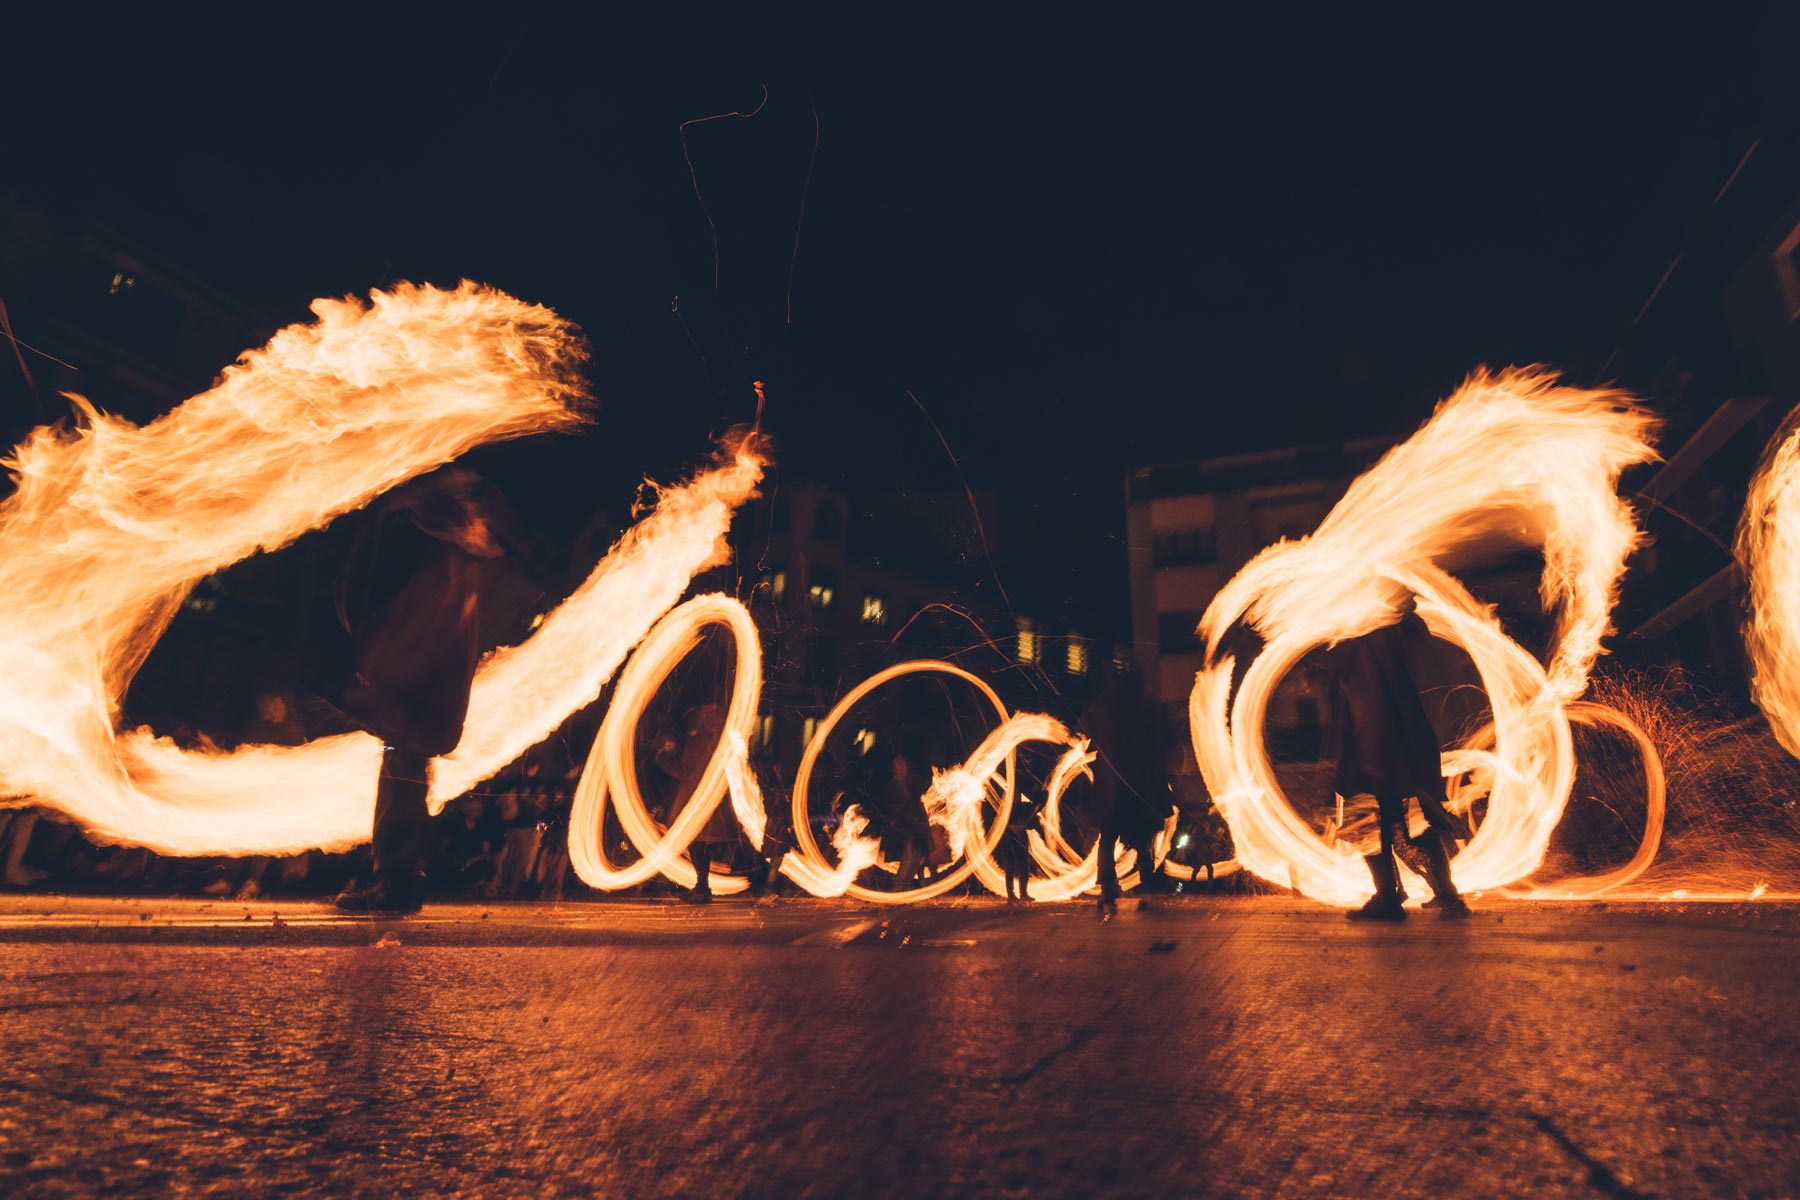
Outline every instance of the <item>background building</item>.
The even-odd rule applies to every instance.
[[[1394,444],[1392,438],[1370,438],[1136,469],[1125,479],[1133,660],[1166,712],[1171,770],[1179,803],[1196,812],[1207,803],[1187,731],[1187,704],[1203,655],[1196,628],[1213,595],[1251,558],[1269,544],[1310,534],[1357,476]],[[1295,742],[1316,741],[1321,718],[1315,698],[1284,690],[1271,706],[1270,725],[1290,730]]]

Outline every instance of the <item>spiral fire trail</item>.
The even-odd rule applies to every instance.
[[[1471,375],[1419,431],[1356,481],[1312,536],[1262,551],[1216,596],[1199,625],[1207,656],[1189,701],[1192,734],[1202,774],[1231,829],[1240,863],[1258,875],[1334,904],[1353,904],[1368,896],[1371,882],[1353,846],[1327,843],[1286,803],[1263,743],[1268,700],[1284,675],[1310,650],[1369,632],[1395,619],[1401,597],[1411,593],[1429,630],[1471,656],[1493,711],[1493,751],[1470,745],[1446,755],[1446,774],[1475,776],[1453,799],[1464,806],[1485,791],[1488,811],[1474,839],[1455,860],[1456,883],[1464,889],[1494,888],[1526,879],[1537,869],[1569,796],[1575,770],[1568,707],[1581,695],[1601,646],[1626,560],[1641,538],[1632,512],[1616,493],[1622,470],[1653,459],[1654,417],[1622,392],[1561,387],[1546,371],[1511,370]],[[1481,552],[1520,545],[1542,550],[1542,604],[1557,617],[1553,649],[1545,666],[1511,640],[1497,621],[1446,569]],[[1226,633],[1242,624],[1264,641],[1233,693],[1235,656],[1223,650]]]

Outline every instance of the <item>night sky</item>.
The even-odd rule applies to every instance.
[[[1504,22],[1305,17],[1296,10],[1174,23],[1111,16],[1073,25],[962,14],[783,25],[642,25],[500,5],[470,17],[329,19],[305,8],[266,18],[243,7],[215,26],[151,18],[15,30],[6,86],[9,182],[50,203],[105,214],[160,252],[282,322],[303,317],[306,300],[408,279],[449,284],[466,275],[559,309],[590,333],[601,416],[588,435],[516,448],[508,482],[524,512],[551,525],[604,503],[622,508],[642,472],[668,477],[707,454],[710,435],[753,415],[752,378],[764,378],[785,472],[872,487],[993,487],[1000,491],[999,569],[1020,608],[1120,637],[1125,619],[1120,480],[1128,466],[1408,429],[1473,365],[1545,361],[1590,384],[1668,258],[1685,192],[1723,182],[1753,129],[1768,68],[1757,8],[1685,20],[1506,10]]]

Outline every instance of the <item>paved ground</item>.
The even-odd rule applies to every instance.
[[[1285,900],[1195,900],[1127,908],[1105,925],[1084,908],[959,904],[898,915],[818,902],[722,903],[705,912],[656,903],[451,907],[399,922],[335,921],[322,907],[10,898],[0,902],[0,1195],[170,1194],[765,1195],[1783,1196],[1800,1194],[1800,909],[1783,905],[1665,907],[1489,904],[1466,926],[1416,918],[1398,929],[1350,927],[1333,912]]]

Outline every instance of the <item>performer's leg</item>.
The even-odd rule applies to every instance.
[[[1098,907],[1102,916],[1109,916],[1116,912],[1120,891],[1115,860],[1118,848],[1118,831],[1108,822],[1103,824],[1096,849],[1098,877],[1100,892]]]
[[[1407,917],[1403,904],[1405,895],[1401,887],[1393,848],[1397,821],[1404,821],[1404,808],[1396,798],[1379,796],[1376,800],[1380,825],[1380,851],[1376,854],[1365,858],[1375,884],[1375,895],[1363,906],[1346,914],[1352,920],[1400,921]]]
[[[1449,839],[1443,831],[1429,826],[1424,833],[1414,841],[1426,861],[1429,879],[1433,890],[1433,897],[1424,907],[1438,909],[1443,918],[1451,919],[1469,916],[1471,910],[1458,891],[1452,877],[1448,847]]]
[[[377,790],[372,832],[373,879],[365,885],[342,892],[337,899],[338,906],[353,911],[377,910],[400,913],[418,910],[422,869],[429,826],[426,802],[429,756],[389,746],[384,750]]]
[[[1165,881],[1154,858],[1155,834],[1135,839],[1132,846],[1136,859],[1136,868],[1139,877],[1138,892],[1142,894],[1152,894],[1163,890]]]
[[[429,823],[427,803],[429,757],[416,752],[389,746],[384,753],[374,812],[372,844],[375,875],[415,888],[424,859]]]

